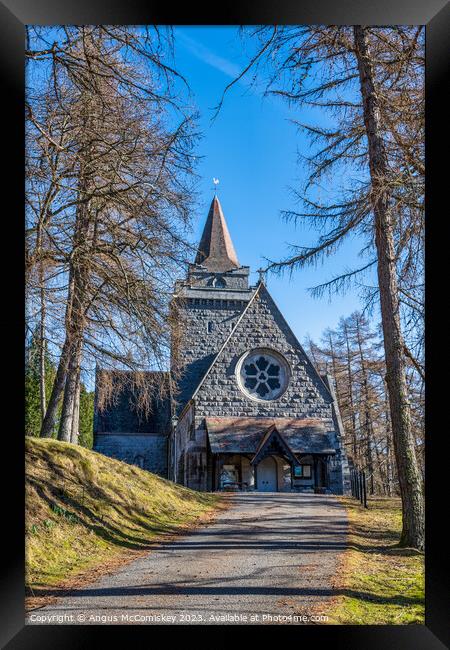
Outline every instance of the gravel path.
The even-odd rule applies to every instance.
[[[245,493],[226,496],[232,500],[231,508],[221,512],[214,522],[174,541],[161,544],[146,556],[130,563],[115,573],[60,599],[57,603],[30,613],[27,623],[98,624],[197,624],[237,623],[241,624],[306,623],[312,620],[299,618],[307,615],[311,606],[322,603],[318,613],[326,614],[326,599],[333,594],[330,581],[336,569],[339,554],[345,549],[347,523],[345,510],[334,496],[287,493]]]

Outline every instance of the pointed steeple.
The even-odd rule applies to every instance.
[[[222,209],[218,197],[215,195],[212,201],[195,260],[195,264],[200,264],[204,266],[209,270],[213,272],[225,272],[234,268],[239,268],[240,266],[228,229]]]

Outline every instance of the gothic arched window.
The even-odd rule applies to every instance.
[[[289,379],[289,367],[286,360],[278,353],[272,350],[264,349],[257,349],[249,352],[244,355],[239,362],[237,368],[237,375],[238,383],[242,391],[252,398],[266,401],[276,399],[281,396],[287,387]]]

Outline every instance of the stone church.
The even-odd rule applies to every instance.
[[[101,412],[96,405],[94,419],[94,450],[134,464],[184,485],[199,490],[309,491],[342,494],[349,490],[349,468],[343,444],[343,430],[331,377],[319,375],[270,295],[263,281],[249,287],[249,267],[240,265],[231,239],[219,199],[215,196],[212,202],[195,259],[189,266],[186,278],[176,283],[173,298],[182,313],[184,339],[172,353],[177,355],[183,369],[175,388],[165,400],[154,398],[151,415],[143,418],[138,415],[130,392],[124,390],[116,402]],[[161,379],[172,386],[167,372]]]

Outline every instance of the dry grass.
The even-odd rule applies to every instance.
[[[398,543],[401,530],[401,506],[400,499],[390,498],[369,498],[368,509],[363,509],[357,500],[347,497],[339,497],[347,510],[349,521],[349,548],[346,552],[334,585],[339,595],[334,601],[328,614],[330,624],[424,624],[424,555],[412,549],[399,548]]]
[[[217,495],[196,492],[170,482],[138,468],[71,444],[57,441],[28,438],[26,442],[26,572],[27,592],[33,596],[46,596],[56,585],[66,585],[81,575],[94,578],[102,567],[115,566],[122,561],[128,561],[158,541],[188,528],[211,515],[222,503]]]

